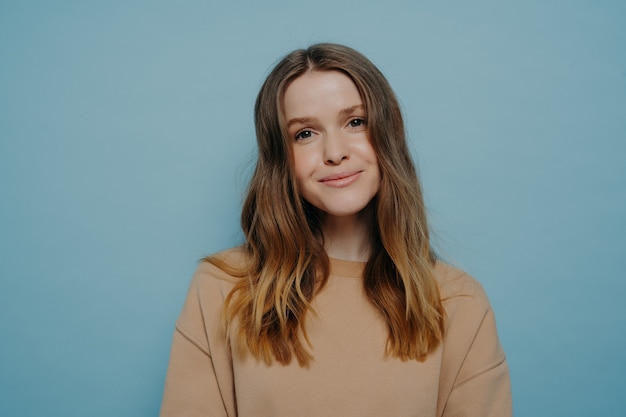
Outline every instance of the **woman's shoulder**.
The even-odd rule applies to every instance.
[[[497,333],[493,311],[487,296],[481,284],[467,273],[453,266],[439,262],[435,269],[440,288],[440,293],[446,316],[445,350],[447,355],[452,355],[458,358],[462,358],[475,342],[477,336],[480,332],[481,343],[485,343],[485,340],[489,341],[490,348],[485,348],[485,352],[492,352],[500,361],[504,358],[497,340]]]
[[[200,294],[215,293],[217,291],[223,298],[232,288],[245,274],[247,270],[247,255],[242,247],[234,247],[208,256],[202,259],[198,265],[192,278],[191,287],[196,289]]]
[[[206,257],[200,261],[191,280],[181,314],[176,326],[185,334],[193,333],[194,329],[201,329],[209,323],[218,326],[224,301],[239,279],[235,272],[243,270],[245,266],[245,252],[240,248],[232,248]]]
[[[248,264],[248,257],[243,247],[233,247],[207,256],[201,259],[195,274],[200,279],[220,279],[228,281],[234,281],[246,272]]]
[[[434,271],[439,287],[441,300],[445,303],[453,302],[470,301],[475,304],[484,308],[489,308],[489,302],[485,292],[480,282],[462,270],[445,262],[437,261]]]

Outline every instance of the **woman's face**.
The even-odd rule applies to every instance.
[[[309,71],[293,81],[286,90],[284,96],[284,111],[291,142],[295,173],[301,196],[311,204],[331,216],[340,217],[356,215],[362,211],[379,191],[381,177],[376,155],[369,141],[365,109],[357,88],[349,77],[339,71]]]

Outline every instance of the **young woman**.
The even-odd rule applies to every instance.
[[[438,260],[431,249],[421,188],[406,143],[402,116],[396,99],[386,79],[368,59],[348,47],[332,44],[320,44],[290,53],[273,69],[262,87],[254,107],[259,159],[243,206],[242,225],[246,240],[242,246],[205,258],[193,278],[185,305],[176,326],[160,416],[298,417],[311,416],[421,416],[511,416],[511,397],[507,364],[497,336],[493,312],[480,285],[468,275]]]

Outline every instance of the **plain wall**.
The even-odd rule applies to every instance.
[[[320,41],[344,42],[366,54],[387,76],[402,103],[412,148],[419,166],[439,252],[483,282],[495,309],[502,343],[509,357],[516,416],[625,416],[623,377],[626,373],[626,310],[624,305],[626,258],[626,3],[619,1],[333,1],[30,1],[0,1],[0,416],[152,416],[158,414],[173,328],[199,257],[239,243],[239,207],[256,150],[251,110],[260,85],[274,62],[289,51]]]

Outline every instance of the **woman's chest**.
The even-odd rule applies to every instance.
[[[300,367],[294,359],[287,367],[274,362],[270,367],[251,358],[234,358],[233,364],[239,417],[321,416],[340,415],[345,417],[354,416],[435,416],[441,355],[438,350],[424,362],[404,361],[385,355],[387,332],[385,323],[354,282],[331,281],[328,288],[317,297],[313,306],[315,311],[308,314],[306,323],[307,335],[310,342],[309,350],[314,358],[309,367]]]

